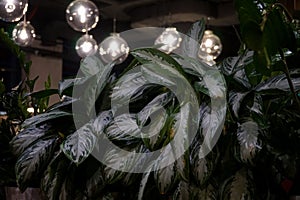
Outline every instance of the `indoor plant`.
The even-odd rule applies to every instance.
[[[173,139],[177,116],[185,107],[180,107],[178,99],[174,99],[167,88],[156,85],[147,85],[134,93],[130,107],[131,115],[126,118],[122,115],[111,117],[112,109],[110,102],[112,98],[130,97],[128,92],[136,86],[128,84],[128,91],[121,91],[115,96],[109,95],[116,86],[118,81],[125,82],[130,79],[122,74],[113,75],[113,62],[105,67],[98,58],[91,57],[84,60],[81,67],[82,76],[72,80],[66,80],[61,83],[58,94],[67,93],[74,83],[76,87],[89,86],[84,99],[68,97],[55,105],[42,114],[26,120],[20,133],[11,143],[15,154],[18,158],[16,166],[17,182],[22,191],[34,180],[41,183],[41,188],[49,199],[223,199],[285,199],[293,193],[293,188],[298,187],[299,175],[299,123],[300,114],[299,99],[300,82],[299,73],[299,34],[295,23],[284,8],[274,0],[256,1],[235,0],[236,8],[239,15],[242,44],[238,56],[225,59],[213,68],[193,58],[181,58],[175,55],[167,55],[153,48],[138,49],[131,52],[134,58],[131,65],[124,69],[126,73],[142,64],[149,73],[164,83],[169,74],[186,77],[197,93],[200,104],[194,118],[199,117],[200,128],[189,149],[178,161],[164,168],[139,174],[115,170],[103,164],[90,155],[96,144],[104,135],[120,147],[141,152],[146,152],[158,149]],[[205,76],[198,71],[215,71],[218,69],[223,73],[226,80],[228,97],[228,106],[225,123],[222,134],[213,150],[203,159],[198,154],[204,136],[213,127],[207,122],[213,114],[209,98],[208,85],[200,81]],[[141,125],[147,125],[148,111],[156,111],[159,106],[166,107],[166,116],[163,128],[159,133],[160,137],[149,140],[134,137],[137,131],[126,123],[130,119],[134,119]],[[71,105],[75,103],[86,106],[84,115],[89,115],[94,106],[95,99],[96,116],[82,124],[82,128],[76,129],[73,119]],[[190,36],[197,40],[201,39],[205,24],[201,21],[193,25]],[[104,158],[112,163],[122,160],[118,152],[104,149]],[[137,157],[134,164],[123,162],[123,166],[135,167],[142,164],[147,158]],[[119,131],[114,124],[122,121],[127,131]],[[209,76],[216,85],[221,84],[219,79],[214,79],[213,73]],[[157,61],[164,63],[165,71],[157,67]],[[182,134],[187,134],[189,126],[185,126]],[[214,117],[221,117],[222,113],[218,113]],[[152,66],[158,71],[151,71]],[[157,167],[159,162],[152,166]]]

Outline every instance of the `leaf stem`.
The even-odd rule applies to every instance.
[[[281,57],[284,64],[284,70],[283,70],[287,78],[290,89],[292,93],[294,99],[298,107],[299,111],[300,111],[300,102],[295,90],[291,77],[288,67],[286,59],[282,50],[280,48],[279,52]]]

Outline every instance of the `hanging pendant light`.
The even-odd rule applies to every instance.
[[[123,62],[127,57],[130,49],[126,41],[121,37],[119,33],[116,33],[116,18],[114,18],[113,21],[113,33],[111,33],[109,37],[105,38],[99,45],[99,53],[101,58],[104,62],[109,63],[116,60],[116,64],[119,64]]]
[[[210,64],[214,64],[215,62],[214,60],[221,54],[222,48],[222,44],[219,37],[212,33],[214,32],[210,30],[205,30],[200,46],[198,53],[199,58],[200,58]]]
[[[155,45],[163,45],[158,48],[158,49],[168,54],[170,53],[179,47],[182,40],[181,36],[180,35],[176,29],[175,27],[167,27],[163,32],[155,41]]]
[[[69,4],[66,10],[66,18],[68,23],[74,30],[82,32],[86,32],[92,29],[93,28],[95,28],[99,20],[99,12],[97,7],[92,1],[86,0],[75,0]]]
[[[27,11],[28,5],[28,1],[26,0],[1,0],[0,3],[0,19],[5,21],[8,22],[15,22],[20,20]]]
[[[35,31],[35,30],[32,25],[31,25],[29,21],[26,21],[25,17],[24,20],[24,21],[19,22],[14,28],[12,34],[12,38],[17,45],[22,46],[29,46],[34,40],[36,36]]]
[[[88,35],[88,33],[86,33],[86,34],[79,38],[76,43],[76,47],[75,48],[78,55],[82,58],[89,56],[90,56],[94,55],[97,51],[98,47],[97,43],[95,39],[93,39],[92,35]]]
[[[127,43],[119,34],[114,32],[115,33],[111,33],[110,36],[103,40],[99,45],[99,50],[100,56],[103,61],[107,63],[109,63],[116,60],[116,64],[119,64],[123,62],[127,57],[129,53],[129,47]]]

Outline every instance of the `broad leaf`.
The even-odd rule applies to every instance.
[[[260,84],[255,88],[255,91],[260,92],[270,92],[278,90],[280,91],[289,92],[290,90],[289,84],[285,74],[281,74],[271,78]],[[300,90],[300,70],[298,69],[297,69],[290,72],[292,78],[292,82],[296,91]]]
[[[240,146],[240,157],[242,161],[248,163],[246,162],[252,163],[252,161],[255,156],[257,151],[258,151],[262,148],[259,141],[258,137],[261,132],[260,128],[256,122],[252,120],[249,120],[238,125],[237,136]]]
[[[230,91],[229,94],[229,102],[228,102],[231,107],[232,110],[236,118],[240,117],[239,116],[239,113],[241,105],[242,104],[244,99],[249,93],[250,92],[239,93],[241,92]]]
[[[173,161],[171,160],[175,160],[174,153],[173,155],[172,150],[169,151],[171,152],[165,151],[164,151],[156,161],[156,162],[154,166],[154,179],[158,188],[160,192],[160,194],[165,194],[168,192],[177,184],[178,180],[178,174],[176,170],[176,161],[174,161],[165,167],[162,167],[168,163]]]
[[[96,56],[89,56],[83,59],[82,60],[80,64],[80,70],[83,75],[87,77],[92,76],[96,74],[101,73],[105,66],[101,60]]]
[[[228,76],[235,74],[238,71],[244,68],[244,67],[252,62],[253,62],[253,51],[246,51],[241,54],[241,55],[234,57],[229,57],[225,59],[223,59],[225,60],[218,65],[218,66],[223,73]]]
[[[145,166],[145,162],[149,164],[148,156],[146,152],[149,152],[142,145],[141,147],[131,148],[127,148],[124,150],[114,147],[107,150],[104,156],[104,161],[105,165],[104,169],[105,179],[105,183],[110,184],[116,183],[116,182],[124,179],[128,172],[130,173],[134,173],[141,172],[147,169],[148,166]]]
[[[206,20],[202,19],[193,24],[187,34],[184,38],[182,42],[183,54],[186,56],[194,58],[197,58],[198,50],[199,50],[199,46],[201,42],[204,33],[205,27],[205,21]]]
[[[196,182],[198,186],[203,187],[210,179],[214,170],[215,169],[219,159],[219,153],[214,151],[211,151],[207,156],[203,157],[199,157],[199,153],[201,146],[199,142],[196,142],[192,147],[190,158],[191,166],[192,177],[195,182]]]
[[[47,89],[43,90],[27,94],[27,95],[24,96],[26,97],[28,96],[39,99],[48,97],[55,94],[58,94],[58,90],[56,89]]]
[[[137,114],[138,118],[139,126],[142,132],[142,136],[143,140],[146,145],[150,150],[155,150],[153,149],[157,148],[164,138],[163,136],[165,134],[160,131],[165,127],[167,121],[168,115],[167,117],[166,111],[164,107],[167,104],[174,98],[174,96],[171,92],[167,92],[157,96],[149,103]],[[145,126],[144,126],[148,119],[151,122]],[[173,120],[169,120],[171,124]]]
[[[143,93],[144,89],[151,87],[149,86],[151,85],[147,84],[146,79],[141,75],[143,74],[139,71],[131,71],[133,72],[129,72],[121,77],[118,81],[117,85],[113,88],[113,91],[111,95],[112,100],[112,108],[115,113],[116,109],[124,107],[125,103],[129,103],[129,101],[133,98],[134,101],[135,97],[139,96]]]
[[[105,111],[107,112],[102,112],[95,120],[91,120],[91,121],[80,128],[74,133],[68,136],[61,146],[61,149],[65,154],[68,158],[78,165],[79,164],[83,162],[90,154],[93,150],[98,140],[97,137],[99,137],[103,132],[103,131],[110,121],[112,116],[110,111]]]
[[[46,112],[51,112],[57,110],[66,110],[71,109],[72,102],[73,103],[78,100],[76,100],[70,97],[65,97],[62,101],[58,101],[60,102],[54,104],[48,108],[47,108]]]
[[[164,68],[164,66],[169,66],[175,68],[179,72],[184,75],[181,65],[177,63],[175,59],[169,55],[162,52],[156,49],[144,48],[142,48],[140,49],[133,50],[131,54],[140,62],[143,64],[148,64],[150,63],[158,65]]]
[[[50,136],[41,139],[31,146],[24,151],[18,159],[15,167],[17,178],[17,183],[21,191],[24,191],[27,187],[29,183],[39,177],[41,174],[45,169],[49,163],[53,155],[57,142],[57,136]]]
[[[140,130],[137,125],[135,115],[131,114],[124,114],[114,117],[114,119],[108,126],[105,132],[107,136],[110,140],[123,141],[132,141],[134,142],[138,140],[140,136]]]
[[[58,91],[60,96],[64,94],[68,96],[72,96],[72,91],[66,91],[72,88],[75,84],[78,85],[82,84],[87,81],[87,78],[75,78],[73,79],[66,79],[62,81],[60,81],[58,87]]]
[[[104,88],[109,80],[109,76],[115,64],[115,62],[110,63],[104,66],[98,57],[93,56],[91,57],[87,57],[81,64],[80,68],[87,77],[87,81],[82,84],[74,84],[74,87],[72,95],[73,98],[77,98],[82,100],[82,102],[75,102],[73,105],[73,110],[75,109],[76,113],[87,117],[88,118],[94,117],[95,103]],[[81,77],[81,74],[77,75]]]
[[[61,188],[65,180],[67,174],[68,166],[70,165],[70,161],[66,158],[64,156],[61,152],[55,157],[54,157],[50,164],[45,172],[45,173],[41,180],[41,189],[43,192],[47,197],[47,199],[51,200],[55,200],[59,198],[61,192]]]
[[[220,199],[223,200],[241,200],[239,199],[250,200],[255,199],[254,186],[253,179],[249,171],[248,170],[243,168],[235,173],[232,177],[228,178],[224,183],[222,188],[221,189],[221,195]]]
[[[27,127],[36,125],[47,122],[51,120],[56,119],[62,117],[71,116],[72,114],[68,112],[60,111],[55,111],[51,112],[44,113],[37,115],[25,120],[22,125],[23,128],[27,128]]]
[[[20,131],[18,135],[17,135],[11,140],[10,144],[12,148],[12,151],[14,155],[19,156],[21,155],[23,151],[39,139],[46,135],[48,135],[52,133],[51,126],[49,125],[43,125],[38,127],[34,126],[30,126]]]

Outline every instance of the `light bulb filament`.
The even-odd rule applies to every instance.
[[[81,23],[85,23],[87,21],[86,12],[87,12],[85,7],[84,6],[80,6],[77,11],[77,12],[80,17],[80,21]]]
[[[21,40],[27,40],[29,37],[26,30],[24,29],[23,28],[20,32],[20,35],[19,36]]]

